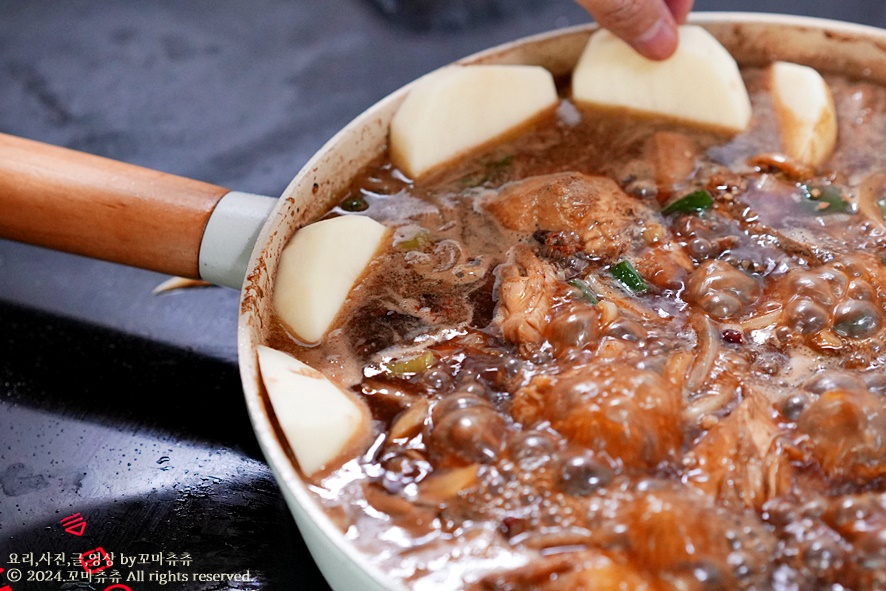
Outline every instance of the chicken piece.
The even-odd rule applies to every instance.
[[[498,281],[498,305],[496,309],[494,321],[500,327],[505,338],[525,350],[538,346],[544,342],[543,332],[549,321],[549,317],[557,285],[557,278],[552,268],[547,264],[538,259],[528,246],[519,244],[512,249],[508,262],[503,264],[497,269]]]
[[[825,474],[833,481],[863,484],[886,475],[886,411],[882,398],[866,391],[835,389],[822,394],[804,409],[797,422],[798,431],[807,437],[813,456]]]
[[[612,179],[571,172],[533,177],[506,185],[500,192],[485,199],[483,205],[505,228],[528,234],[541,230],[556,232],[575,232],[580,238],[585,252],[606,262],[615,262],[638,241],[643,227],[642,220],[653,212],[645,205],[627,194]]]
[[[631,563],[657,574],[665,589],[685,589],[689,590],[758,588],[767,576],[767,569],[777,542],[751,512],[727,510],[717,505],[708,497],[685,488],[648,480],[643,490],[634,490],[634,502],[622,503],[617,512],[615,522],[623,527],[614,531],[615,538],[605,542],[606,547],[621,548]]]
[[[776,499],[766,505],[767,519],[778,527],[780,550],[779,555],[795,575],[786,587],[801,589],[860,589],[869,590],[886,588],[886,498],[881,492],[867,492],[862,494],[809,496],[802,505],[786,499]]]
[[[621,363],[576,368],[557,376],[538,375],[525,387],[517,391],[511,405],[511,416],[529,429],[546,421],[569,440],[588,448],[616,464],[632,468],[653,468],[661,462],[673,459],[679,451],[683,436],[680,417],[683,407],[682,395],[656,373]]]
[[[882,589],[886,583],[886,509],[886,496],[882,493],[866,493],[857,495],[850,495],[829,499],[828,509],[822,517],[825,522],[851,544],[849,555],[854,559],[849,562],[849,573],[842,576],[855,589]]]
[[[654,591],[661,588],[654,585],[632,566],[621,564],[602,552],[591,550],[557,555],[542,558],[526,566],[502,573],[488,575],[475,584],[468,587],[468,591],[513,591],[522,589],[544,591]]]
[[[488,575],[469,589],[473,591],[507,591],[529,589],[540,591],[622,591],[707,591],[715,589],[738,589],[765,588],[768,565],[776,545],[775,537],[748,512],[727,510],[716,505],[705,495],[664,481],[646,480],[642,487],[613,491],[588,513],[595,525],[584,542],[588,549],[562,554],[554,554],[510,571]]]
[[[787,493],[794,479],[794,468],[784,450],[785,441],[781,438],[781,430],[775,420],[773,409],[764,396],[752,390],[750,394],[724,419],[719,422],[708,432],[697,446],[687,454],[690,468],[685,475],[685,481],[689,484],[727,504],[735,503],[759,510],[765,502],[772,498]]]

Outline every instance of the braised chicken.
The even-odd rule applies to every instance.
[[[558,232],[573,232],[579,236],[585,253],[594,258],[614,262],[632,246],[642,232],[644,218],[652,213],[647,205],[630,197],[610,178],[573,173],[564,173],[535,177],[505,185],[500,192],[484,199],[483,207],[507,229],[529,234],[538,230]]]
[[[750,130],[734,137],[623,113],[576,110],[565,97],[558,113],[521,134],[415,183],[380,158],[349,186],[331,215],[369,215],[393,228],[393,244],[375,259],[323,342],[307,347],[279,327],[269,344],[292,353],[364,398],[372,414],[375,437],[364,453],[309,488],[348,538],[384,570],[413,590],[532,591],[886,590],[886,225],[882,175],[886,169],[886,146],[886,88],[828,75],[843,127],[834,156],[819,170],[780,155],[763,69],[743,70],[755,107]],[[356,195],[366,211],[347,211]]]

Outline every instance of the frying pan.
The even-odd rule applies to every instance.
[[[0,236],[177,275],[197,277],[241,289],[238,346],[243,389],[254,430],[308,547],[331,586],[339,591],[354,589],[377,591],[406,588],[375,567],[370,558],[357,552],[314,502],[298,472],[267,401],[257,368],[256,345],[265,341],[270,324],[272,291],[277,257],[294,230],[318,217],[338,201],[340,193],[361,168],[384,151],[389,120],[409,89],[408,85],[371,107],[332,138],[296,176],[278,200],[225,190],[219,187],[8,136],[0,138]],[[745,65],[762,64],[777,59],[809,64],[820,69],[886,82],[886,32],[869,27],[810,18],[732,13],[698,14],[693,21],[706,27]],[[500,46],[464,59],[461,63],[516,63],[542,65],[557,75],[569,74],[593,27],[586,26],[547,33]]]

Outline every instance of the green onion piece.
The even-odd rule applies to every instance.
[[[340,207],[344,210],[350,212],[356,212],[365,211],[369,206],[363,195],[355,195],[351,194],[344,198],[340,204]]]
[[[708,210],[713,206],[713,197],[706,189],[701,189],[688,194],[681,198],[671,203],[661,210],[661,214],[668,215],[674,213],[689,213]]]
[[[567,282],[570,286],[575,287],[581,298],[590,303],[595,305],[598,303],[598,299],[595,293],[590,288],[586,282],[580,279],[572,279]]]
[[[420,250],[432,242],[429,232],[425,230],[421,230],[411,237],[396,244],[397,248],[402,251],[409,251]]]
[[[884,217],[885,219],[886,217],[886,198],[885,198],[878,201],[877,202]]]
[[[511,165],[512,161],[512,156],[508,154],[503,157],[497,161],[490,163],[488,167],[496,171],[501,171],[507,168]]]
[[[836,213],[845,213],[851,211],[851,204],[843,198],[842,190],[837,186],[833,185],[826,185],[822,186],[814,185],[800,185],[803,197],[811,204],[813,204],[815,213],[823,214]]]
[[[461,181],[461,185],[466,188],[481,186],[491,182],[499,182],[512,163],[513,159],[511,155],[505,155],[499,159],[483,163],[484,171],[479,171],[465,177]]]
[[[423,372],[433,365],[435,361],[435,355],[430,351],[427,351],[415,357],[407,358],[388,362],[384,364],[384,369],[389,373],[393,375],[403,377]]]
[[[611,267],[610,271],[614,278],[621,282],[631,291],[636,294],[643,293],[648,290],[648,285],[635,269],[629,261],[624,260]]]

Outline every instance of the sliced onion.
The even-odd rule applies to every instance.
[[[479,464],[471,464],[466,466],[438,471],[427,478],[421,483],[416,501],[420,504],[430,504],[435,505],[448,502],[463,490],[472,486],[478,480]]]
[[[686,385],[690,392],[697,392],[707,380],[719,352],[719,335],[713,322],[706,314],[697,314],[692,318],[691,323],[698,335],[698,350],[695,363],[691,369]]]
[[[594,541],[593,533],[587,529],[575,526],[567,528],[544,528],[540,530],[527,532],[512,540],[512,544],[522,544],[529,548],[539,550],[562,547],[577,547],[587,545]]]
[[[398,416],[391,428],[389,437],[393,440],[397,439],[414,437],[421,430],[428,416],[430,405],[427,399],[423,398],[419,398],[405,411]]]
[[[685,386],[689,369],[693,360],[693,355],[688,351],[676,351],[668,357],[664,375],[675,387],[682,391]]]
[[[745,330],[753,331],[768,328],[777,323],[782,314],[782,310],[780,307],[777,309],[759,316],[755,316],[743,321],[739,322],[740,326]]]
[[[683,414],[684,420],[688,423],[695,423],[705,416],[714,416],[735,400],[735,391],[728,388],[723,388],[694,400],[688,404]]]
[[[601,299],[610,301],[616,304],[619,308],[627,310],[647,320],[650,320],[658,318],[657,314],[650,308],[641,303],[641,300],[635,297],[626,295],[622,290],[615,289],[605,284],[592,274],[589,274],[582,279],[589,285],[591,290]]]

